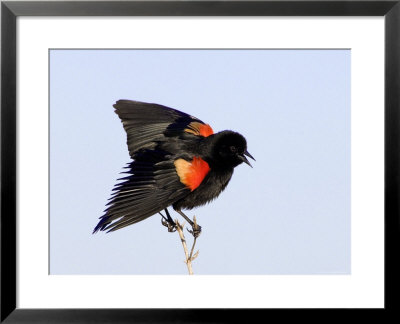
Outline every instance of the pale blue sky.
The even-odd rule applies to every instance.
[[[129,99],[162,104],[187,112],[210,124],[215,131],[230,129],[240,132],[247,138],[249,152],[256,158],[253,169],[244,164],[236,168],[232,179],[226,190],[211,204],[186,212],[190,216],[195,215],[203,229],[197,244],[200,253],[193,265],[195,274],[350,274],[350,50],[50,50],[50,274],[187,274],[183,251],[177,233],[168,233],[157,215],[113,233],[92,233],[123,167],[130,161],[126,145],[126,135],[112,105],[119,99]],[[173,218],[179,217],[171,208]]]

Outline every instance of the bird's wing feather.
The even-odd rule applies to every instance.
[[[120,118],[127,135],[127,144],[130,155],[133,159],[137,151],[144,149],[154,149],[158,143],[167,141],[172,137],[181,136],[182,134],[200,136],[208,136],[214,133],[212,128],[197,118],[180,111],[171,108],[156,104],[125,100],[120,100],[114,105],[115,111]]]
[[[174,163],[165,152],[151,151],[145,151],[136,156],[136,160],[131,163],[126,177],[122,178],[122,182],[118,183],[113,190],[114,193],[103,216],[93,232],[101,230],[113,231],[135,223],[155,214],[167,207],[177,200],[182,198],[190,192],[188,188],[180,182]]]

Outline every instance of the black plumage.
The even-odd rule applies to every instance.
[[[236,132],[225,131],[214,134],[210,126],[197,118],[177,110],[160,105],[127,100],[120,100],[114,105],[115,111],[121,120],[127,135],[127,142],[129,153],[132,159],[119,183],[114,187],[113,192],[104,214],[95,228],[94,233],[100,230],[113,231],[138,222],[163,210],[172,205],[174,209],[186,217],[180,209],[190,209],[204,204],[214,199],[224,190],[232,176],[234,167],[243,162],[250,164],[244,155],[251,156],[248,152],[245,138]]]

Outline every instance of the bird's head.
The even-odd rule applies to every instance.
[[[215,137],[215,142],[213,152],[213,158],[223,165],[228,166],[235,167],[243,162],[247,164],[252,167],[246,156],[250,157],[251,159],[255,160],[247,150],[247,145],[246,140],[241,134],[231,131],[225,131],[218,133]]]

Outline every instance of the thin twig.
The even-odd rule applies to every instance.
[[[189,274],[189,275],[193,275],[193,272],[190,258],[189,257],[186,241],[183,231],[183,227],[184,223],[181,225],[176,219],[177,230],[181,240],[183,247],[186,259],[185,264],[186,262]]]
[[[193,243],[189,257],[189,259],[193,261],[194,260],[193,257],[193,253],[197,238],[198,237],[195,237]]]
[[[176,224],[177,231],[180,237],[184,251],[186,260],[185,261],[186,264],[188,269],[189,275],[193,275],[192,261],[198,256],[199,252],[198,250],[193,256],[193,253],[196,241],[197,238],[195,237],[192,245],[190,254],[189,254],[186,241],[183,230],[184,226],[184,222],[182,225],[177,221],[179,220],[175,220]],[[196,225],[195,217],[194,221]]]
[[[198,255],[198,250],[194,256],[193,255],[194,248],[197,240],[197,236],[194,236],[194,240],[193,243],[189,257],[189,258],[192,262]],[[196,230],[197,228],[197,223],[196,218],[194,215],[193,219],[195,226]]]

